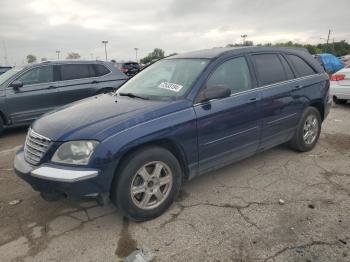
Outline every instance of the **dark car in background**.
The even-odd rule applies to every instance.
[[[25,144],[16,154],[14,165],[17,174],[45,197],[57,194],[76,196],[95,195],[110,196],[112,200],[127,216],[139,221],[150,219],[160,215],[172,204],[183,182],[288,141],[293,149],[304,152],[312,150],[318,141],[322,123],[328,114],[331,103],[329,92],[329,78],[319,63],[305,49],[250,47],[246,48],[219,48],[173,56],[154,63],[126,82],[117,92],[117,96],[107,94],[77,102],[60,110],[47,114],[33,123],[29,130]]]
[[[72,102],[91,96],[116,90],[127,80],[127,76],[114,67],[112,63],[99,61],[58,61],[52,62],[49,61],[20,67],[16,67],[6,72],[0,76],[0,133],[3,131],[4,127],[29,123],[43,114],[49,111]]]
[[[1,75],[12,68],[13,67],[6,67],[8,66],[4,67],[6,66],[0,66],[0,75]]]
[[[131,77],[137,74],[141,69],[139,63],[135,62],[125,62],[121,63],[118,63],[117,65],[118,69],[122,71],[122,72],[130,77]]]

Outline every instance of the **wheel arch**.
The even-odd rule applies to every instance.
[[[118,175],[123,162],[124,162],[126,158],[136,151],[142,148],[147,147],[154,146],[158,146],[166,149],[174,155],[177,159],[178,160],[183,172],[183,180],[188,180],[190,171],[189,170],[187,163],[187,159],[185,155],[184,151],[180,145],[173,140],[169,138],[160,138],[162,139],[158,139],[145,142],[134,146],[129,146],[126,150],[122,150],[122,154],[118,157],[118,163],[115,169],[113,180],[118,179]]]
[[[324,115],[325,107],[323,102],[319,100],[315,100],[317,101],[312,101],[309,105],[310,107],[314,107],[315,108],[319,111],[321,118],[322,122],[324,119]]]
[[[8,124],[8,120],[5,115],[1,110],[0,112],[0,117],[2,120],[4,124]]]

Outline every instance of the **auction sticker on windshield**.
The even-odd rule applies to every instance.
[[[183,87],[183,86],[178,84],[166,82],[163,82],[157,87],[168,90],[175,92],[179,92]]]

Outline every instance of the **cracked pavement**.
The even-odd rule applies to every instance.
[[[212,172],[186,183],[176,201],[166,213],[157,219],[142,223],[135,223],[123,218],[118,210],[111,204],[101,207],[94,200],[84,199],[79,204],[68,199],[57,202],[46,202],[24,182],[15,176],[12,166],[15,152],[25,139],[26,128],[9,129],[0,139],[0,261],[119,261],[137,248],[146,248],[155,255],[154,261],[265,261],[269,262],[302,261],[308,262],[321,261],[350,261],[350,104],[333,107],[330,114],[324,124],[319,142],[313,151],[305,153],[297,153],[284,146],[280,146],[219,170]],[[18,204],[9,205],[12,200],[20,200]]]

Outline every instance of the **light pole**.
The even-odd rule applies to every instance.
[[[244,34],[242,35],[241,35],[243,42],[243,46],[245,46],[246,41],[246,37],[247,39],[248,35]]]
[[[134,48],[136,57],[136,61],[138,64],[138,55],[137,57],[138,48]]]
[[[105,59],[107,62],[107,50],[106,45],[107,47],[108,41],[107,40],[103,40],[102,43],[104,44],[105,48]]]
[[[57,55],[57,60],[59,60],[60,52],[60,50],[58,50],[56,51]]]

